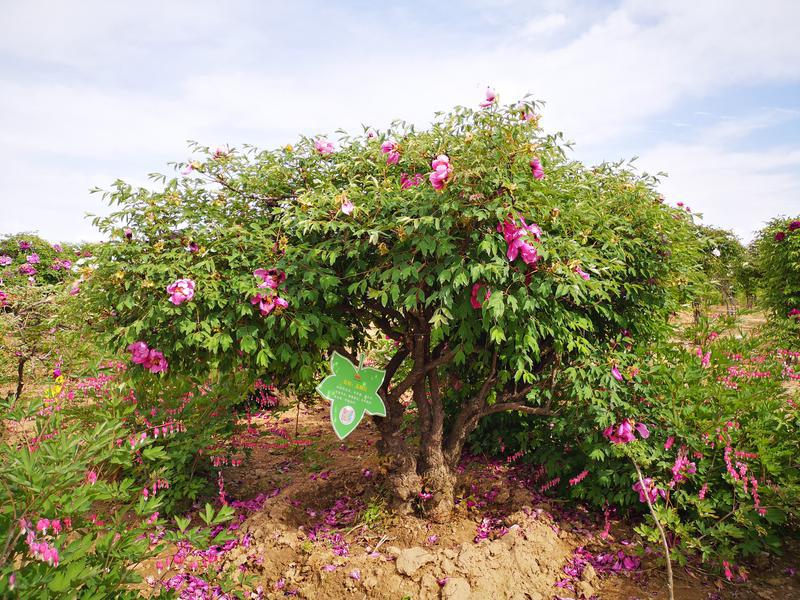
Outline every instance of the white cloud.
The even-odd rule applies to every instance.
[[[800,211],[800,147],[777,147],[758,152],[737,151],[724,144],[703,143],[682,145],[669,143],[656,146],[643,154],[638,162],[639,167],[649,172],[666,171],[670,176],[661,180],[660,188],[672,205],[681,200],[698,212],[703,212],[703,223],[735,231],[746,242],[770,219],[780,214],[795,215]]]
[[[535,6],[512,0],[475,4],[485,28],[459,22],[460,10],[452,6],[449,21],[441,22],[403,5],[369,13],[337,5],[234,2],[228,4],[143,2],[125,4],[90,1],[70,5],[39,0],[7,6],[0,32],[0,161],[7,165],[13,159],[25,182],[6,177],[0,184],[0,232],[38,228],[52,237],[76,238],[86,235],[79,208],[97,205],[85,188],[164,169],[166,161],[185,158],[187,138],[211,144],[248,142],[274,146],[298,135],[357,128],[361,122],[381,127],[398,117],[424,126],[436,110],[479,102],[484,85],[494,85],[505,102],[529,93],[547,102],[543,122],[547,128],[562,130],[590,155],[635,136],[681,103],[729,89],[734,105],[736,86],[800,81],[800,46],[795,41],[800,3],[766,1],[755,10],[746,2],[652,2],[629,0],[603,13],[577,9],[569,0],[549,0]],[[681,146],[664,141],[655,148],[623,146],[627,155],[642,154],[651,169],[672,172],[666,186],[705,210],[710,222],[717,213],[727,223],[732,212],[730,200],[708,190],[727,189],[724,164],[756,164],[749,192],[795,190],[794,174],[772,172],[768,161],[794,155],[796,147],[737,153],[718,163],[714,157],[731,154],[722,141],[741,137],[789,114],[774,109],[745,122],[726,122]],[[776,196],[762,205],[789,212],[788,195]],[[47,204],[56,192],[63,201],[58,205]]]
[[[541,18],[535,19],[530,21],[525,25],[523,30],[525,35],[532,36],[537,36],[550,34],[563,27],[567,22],[567,18],[564,14],[558,13],[553,13]]]

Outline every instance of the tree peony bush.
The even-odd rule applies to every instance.
[[[391,340],[381,367],[387,375],[378,392],[386,405],[387,417],[373,417],[381,436],[380,448],[390,460],[389,479],[399,509],[421,501],[432,518],[445,518],[452,509],[456,466],[468,435],[485,415],[512,410],[545,417],[564,411],[578,394],[587,397],[596,391],[576,388],[575,362],[606,349],[609,341],[631,336],[641,341],[662,335],[687,283],[695,277],[698,245],[685,212],[667,207],[654,188],[655,180],[619,164],[588,168],[568,158],[560,136],[545,135],[537,125],[534,102],[502,107],[494,98],[483,110],[454,109],[423,131],[398,122],[386,133],[341,137],[335,145],[325,139],[301,139],[296,145],[263,152],[255,149],[214,151],[194,146],[204,159],[176,165],[181,177],[154,176],[158,190],[135,189],[120,181],[106,196],[119,209],[95,223],[115,240],[100,251],[98,268],[91,279],[90,298],[103,313],[108,342],[120,351],[139,341],[162,352],[169,366],[162,374],[134,368],[129,373],[143,381],[187,377],[219,384],[237,378],[244,387],[266,373],[277,383],[309,384],[323,379],[329,354],[335,350],[354,360],[378,338]],[[173,302],[163,291],[182,279],[193,282],[191,300]],[[604,369],[606,385],[614,385],[610,363]],[[414,435],[402,430],[410,417]]]
[[[52,244],[34,235],[25,233],[0,239],[0,364],[14,369],[13,375],[0,368],[0,381],[11,376],[16,381],[15,397],[19,398],[24,391],[26,380],[34,366],[57,363],[65,346],[72,348],[84,346],[80,342],[76,344],[73,336],[79,319],[67,309],[66,286],[80,276],[73,271],[81,270],[78,262],[91,255],[88,250]]]
[[[761,298],[765,306],[779,319],[788,319],[792,322],[795,333],[800,331],[800,327],[796,326],[800,309],[800,217],[796,218],[781,218],[772,220],[765,228],[760,231],[755,242],[755,261],[761,276]]]

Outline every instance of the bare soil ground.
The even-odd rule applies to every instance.
[[[619,570],[585,567],[579,576],[568,575],[580,548],[586,548],[596,556],[634,556],[639,546],[629,524],[612,520],[609,537],[603,538],[603,516],[544,498],[535,473],[516,466],[474,458],[467,460],[460,481],[460,503],[452,520],[444,526],[428,522],[422,514],[410,517],[394,516],[384,508],[383,469],[374,442],[379,436],[373,425],[366,421],[342,444],[331,431],[326,405],[311,407],[301,406],[297,423],[299,439],[313,441],[309,446],[271,447],[266,443],[254,448],[250,461],[225,473],[225,489],[231,498],[259,498],[254,510],[248,512],[237,532],[245,540],[222,557],[224,569],[250,574],[269,599],[290,596],[312,599],[341,598],[393,600],[468,599],[548,600],[552,598],[667,599],[663,568],[646,553],[639,568]],[[753,580],[746,585],[722,585],[677,569],[676,597],[682,600],[757,598],[768,600],[800,598],[800,581],[785,570],[793,560],[777,562],[766,559],[752,568]],[[295,411],[276,417],[263,415],[250,420],[250,440],[276,440],[275,431],[285,427],[291,437],[295,429]],[[486,539],[476,539],[481,524],[490,531]]]

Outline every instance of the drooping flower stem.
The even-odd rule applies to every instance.
[[[668,584],[669,600],[674,600],[674,591],[673,576],[670,555],[670,551],[665,532],[657,516],[650,498],[649,494],[644,494],[648,507],[653,518],[660,533],[661,540],[665,551],[665,556]],[[637,473],[642,489],[646,489],[643,476],[640,468],[636,461],[631,459]]]

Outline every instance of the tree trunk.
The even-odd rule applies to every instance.
[[[699,302],[693,301],[692,306],[693,304],[693,321],[694,325],[699,325],[700,321],[701,313],[701,306]]]
[[[24,388],[24,367],[27,361],[27,358],[21,357],[18,362],[17,375],[17,385],[16,389],[15,400],[19,400]]]
[[[552,415],[550,408],[525,406],[525,398],[533,388],[533,384],[518,388],[514,385],[498,391],[494,404],[487,406],[487,398],[496,385],[498,351],[494,352],[483,382],[470,399],[465,400],[446,432],[444,398],[438,370],[456,355],[444,342],[434,348],[430,348],[430,327],[426,316],[415,321],[405,340],[405,345],[390,361],[386,369],[387,375],[379,392],[386,406],[386,417],[373,417],[381,436],[378,448],[389,464],[387,475],[388,483],[393,493],[392,508],[402,514],[410,512],[420,502],[427,517],[436,522],[445,522],[453,512],[457,479],[456,472],[464,444],[483,416],[497,412],[513,410],[539,415]],[[415,420],[419,442],[418,446],[408,442],[406,433],[402,431],[406,406],[400,399],[410,389],[418,412]],[[408,356],[414,359],[411,370],[400,382],[392,383],[392,377]],[[548,348],[534,372],[540,374],[557,359],[555,353]]]

